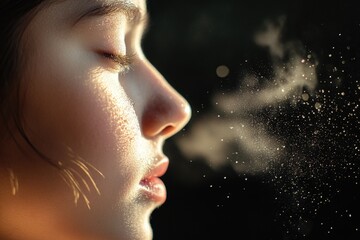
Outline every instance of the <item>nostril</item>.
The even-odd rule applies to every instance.
[[[166,136],[168,135],[172,135],[175,130],[175,127],[171,125],[167,126],[162,130],[162,135]]]
[[[167,138],[173,135],[183,126],[182,121],[183,117],[181,112],[178,107],[173,104],[173,102],[167,102],[163,101],[161,102],[155,101],[150,104],[148,104],[145,112],[142,117],[141,123],[142,131],[145,137],[151,138],[160,135],[163,137]]]

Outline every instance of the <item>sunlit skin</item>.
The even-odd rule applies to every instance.
[[[190,108],[186,100],[175,91],[146,59],[141,49],[141,40],[147,21],[145,0],[131,0],[125,3],[115,0],[66,0],[53,3],[36,14],[25,31],[22,40],[27,65],[23,71],[20,88],[22,104],[21,113],[24,129],[34,146],[49,160],[51,164],[30,148],[14,129],[13,133],[18,144],[10,137],[1,139],[0,157],[5,160],[0,162],[0,239],[53,240],[138,240],[152,239],[150,216],[154,209],[162,205],[166,197],[166,192],[158,178],[165,173],[169,161],[162,152],[164,140],[178,132],[190,119]],[[73,169],[73,175],[78,181],[84,194],[77,197],[60,169]],[[82,15],[95,6],[119,2],[121,8],[108,13]],[[144,185],[152,181],[158,185],[149,191],[144,190]],[[10,173],[14,173],[19,187],[14,190]],[[126,55],[130,56],[131,61],[129,69],[124,65],[128,62]],[[89,175],[83,170],[86,165]],[[119,55],[120,59],[114,59],[114,55]],[[135,13],[140,16],[130,16]]]

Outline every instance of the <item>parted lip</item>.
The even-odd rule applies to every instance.
[[[141,180],[139,184],[141,192],[142,192],[143,196],[146,196],[146,200],[147,199],[158,204],[159,205],[163,204],[166,200],[166,188],[163,182],[160,178],[162,176],[166,173],[169,163],[169,161],[167,157],[161,155],[160,157],[155,159],[161,159],[154,162],[149,169],[149,170]]]
[[[154,163],[149,170],[142,180],[143,181],[147,179],[150,179],[155,177],[159,177],[163,176],[166,172],[168,168],[169,164],[169,160],[166,156],[162,156],[157,159],[161,159],[160,160]]]

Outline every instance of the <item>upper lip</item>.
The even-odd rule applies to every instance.
[[[159,158],[160,160],[154,163],[149,170],[143,179],[149,179],[155,177],[159,177],[163,176],[166,172],[168,168],[169,164],[169,159],[165,156],[163,156]]]

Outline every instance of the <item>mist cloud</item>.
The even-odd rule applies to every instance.
[[[254,40],[259,47],[267,48],[271,58],[272,68],[271,78],[266,79],[250,74],[240,80],[240,87],[232,93],[222,94],[216,94],[213,98],[214,110],[205,114],[202,118],[197,120],[188,130],[186,135],[177,138],[176,141],[180,149],[187,158],[192,159],[199,158],[204,160],[214,169],[231,164],[235,170],[241,173],[253,173],[265,171],[271,163],[280,159],[286,147],[286,143],[276,137],[268,127],[266,119],[258,119],[259,110],[270,107],[275,111],[285,104],[296,104],[302,100],[307,100],[313,93],[317,85],[315,56],[305,51],[301,43],[294,41],[282,42],[281,36],[285,20],[282,16],[276,21],[267,21],[259,32],[255,35]],[[267,117],[271,119],[271,113]]]

